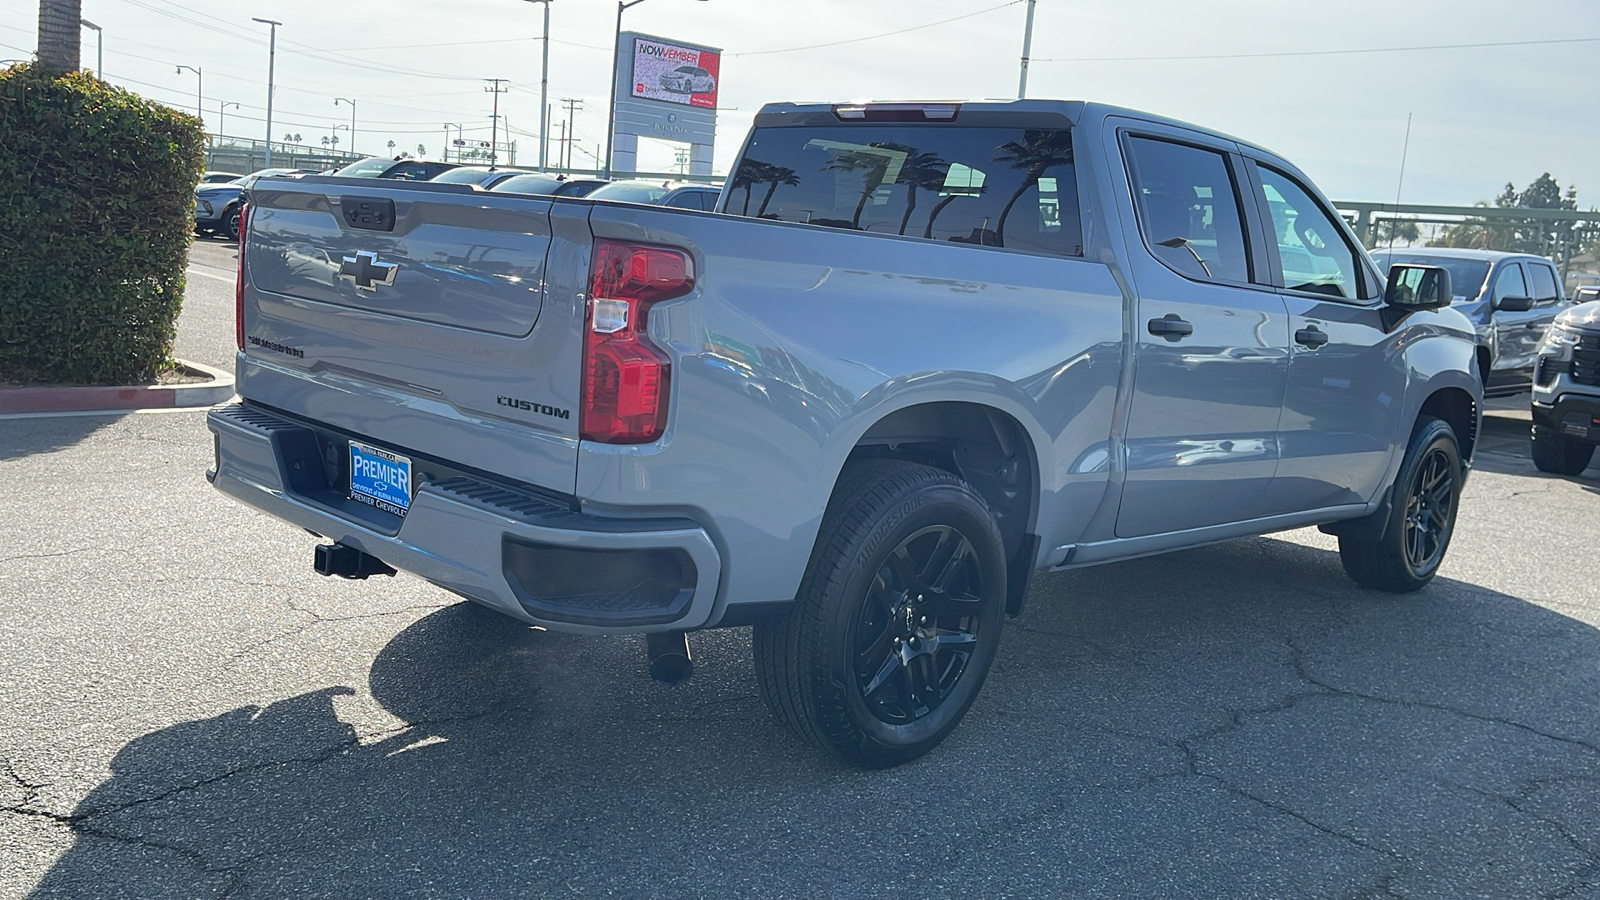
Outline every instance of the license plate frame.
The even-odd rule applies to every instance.
[[[369,444],[351,440],[349,445],[349,498],[403,518],[407,514],[412,496],[414,467],[410,458]]]

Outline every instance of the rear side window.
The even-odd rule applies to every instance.
[[[1212,150],[1150,138],[1130,137],[1127,142],[1129,168],[1141,231],[1151,252],[1170,268],[1190,277],[1245,283],[1251,276],[1237,187],[1224,154]]]
[[[493,190],[501,192],[542,195],[548,195],[553,194],[565,183],[547,175],[537,174],[512,176],[494,185]]]
[[[1536,263],[1527,265],[1527,271],[1533,298],[1537,304],[1546,305],[1555,303],[1560,299],[1560,295],[1553,270],[1547,266]]]
[[[1073,256],[1082,256],[1082,234],[1070,130],[956,126],[947,124],[879,123],[858,126],[757,128],[724,195],[726,213],[881,234]]]

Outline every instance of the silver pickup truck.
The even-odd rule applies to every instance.
[[[1313,524],[1337,535],[1347,573],[1370,589],[1413,592],[1434,577],[1449,542],[1481,415],[1473,327],[1453,309],[1447,271],[1403,264],[1384,278],[1310,180],[1279,156],[1231,137],[1138,112],[1082,102],[769,105],[759,112],[715,213],[477,191],[470,186],[314,177],[255,181],[241,234],[236,402],[211,411],[217,489],[329,540],[315,551],[318,572],[356,578],[402,570],[530,624],[577,633],[645,632],[657,675],[685,673],[688,630],[751,624],[759,690],[774,714],[799,736],[857,765],[888,766],[923,755],[951,731],[975,698],[996,653],[1003,617],[1020,613],[1034,572],[1108,562]]]

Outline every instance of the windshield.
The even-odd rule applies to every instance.
[[[610,183],[593,190],[589,195],[593,199],[657,205],[671,189],[660,184],[618,183]]]
[[[379,177],[391,166],[393,161],[385,158],[368,158],[349,165],[336,172],[335,176],[346,177]]]
[[[1070,132],[1066,130],[875,123],[860,126],[764,127],[753,132],[741,163],[722,196],[724,213],[939,241],[976,244],[1072,256],[1081,256],[1082,235]]]
[[[495,185],[492,190],[499,192],[504,192],[539,195],[549,195],[555,193],[564,183],[550,176],[541,174],[531,174],[511,177]]]
[[[1396,264],[1425,265],[1443,268],[1449,273],[1452,291],[1456,298],[1475,299],[1481,291],[1490,268],[1489,261],[1396,252],[1388,253],[1374,253],[1374,259],[1386,275],[1389,266]]]
[[[499,170],[468,168],[455,168],[444,172],[430,180],[439,183],[480,184],[501,173]]]

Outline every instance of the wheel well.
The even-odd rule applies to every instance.
[[[1034,568],[1039,538],[1032,533],[1038,495],[1038,459],[1026,430],[1010,415],[988,406],[961,402],[936,402],[909,407],[890,414],[871,426],[852,451],[847,463],[867,459],[899,459],[943,469],[963,479],[984,498],[994,516],[1005,546],[1008,562],[1008,614],[1019,614]]]
[[[1443,388],[1430,395],[1421,407],[1420,414],[1439,418],[1448,423],[1456,434],[1463,460],[1471,461],[1476,438],[1477,408],[1471,394],[1461,388]]]

